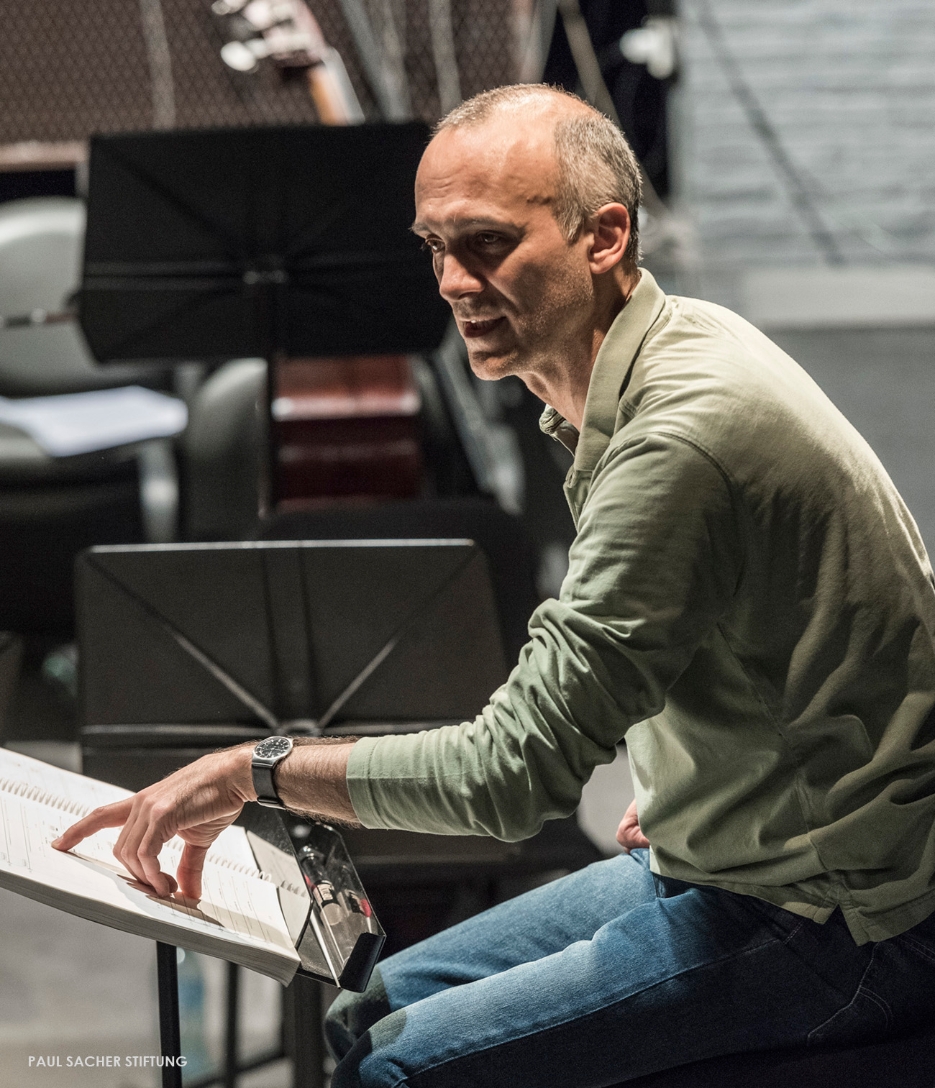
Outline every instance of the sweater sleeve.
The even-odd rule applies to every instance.
[[[346,776],[354,809],[364,826],[452,834],[487,834],[510,841],[536,834],[544,820],[571,814],[595,765],[612,761],[616,746],[631,725],[659,713],[669,690],[734,596],[742,565],[742,545],[732,490],[723,472],[708,455],[681,437],[657,434],[611,448],[596,468],[569,558],[569,570],[558,600],[545,600],[530,618],[529,638],[510,677],[473,721],[410,735],[363,739],[354,746]]]

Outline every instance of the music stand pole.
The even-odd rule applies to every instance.
[[[227,962],[227,987],[225,1037],[225,1053],[223,1071],[223,1088],[236,1088],[238,1072],[238,1046],[239,992],[240,970],[238,964]]]
[[[157,941],[157,972],[161,1054],[167,1059],[175,1059],[162,1067],[162,1088],[182,1088],[182,1068],[177,1062],[181,1055],[177,957],[177,947]]]

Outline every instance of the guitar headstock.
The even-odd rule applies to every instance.
[[[253,73],[259,69],[260,61],[268,58],[280,68],[308,68],[310,90],[323,123],[333,124],[357,123],[365,119],[339,53],[326,40],[317,21],[304,0],[213,0],[211,11],[223,23],[224,37],[228,39],[221,50],[221,58],[228,67],[238,72]]]
[[[214,0],[212,12],[224,21],[229,40],[221,50],[221,57],[229,67],[239,71],[252,72],[257,70],[259,61],[268,57],[281,67],[307,67],[322,63],[329,48],[316,19],[303,0]]]

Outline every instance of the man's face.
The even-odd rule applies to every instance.
[[[528,124],[524,132],[516,115],[509,113],[482,124],[443,131],[431,142],[420,164],[416,184],[416,230],[431,251],[441,294],[450,304],[467,348],[472,369],[482,378],[494,379],[510,374],[543,373],[561,364],[570,347],[589,343],[594,290],[587,258],[590,236],[586,231],[575,243],[567,243],[553,214],[557,177],[550,121]]]

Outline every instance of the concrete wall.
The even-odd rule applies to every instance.
[[[807,369],[874,447],[917,519],[931,554],[935,555],[935,85],[935,1],[922,0],[680,0],[682,79],[673,97],[674,154],[683,212],[693,228],[680,273],[672,278],[678,290],[725,304],[754,320]],[[838,264],[810,231],[800,210],[801,200],[742,106],[731,79],[747,87],[833,243]]]
[[[821,263],[822,254],[796,210],[797,201],[731,88],[722,54],[734,57],[739,75],[761,107],[846,261],[935,261],[935,2],[924,0],[681,0],[683,79],[675,101],[678,167],[682,191],[697,226],[699,254],[711,270],[732,270],[737,263],[769,265]]]

